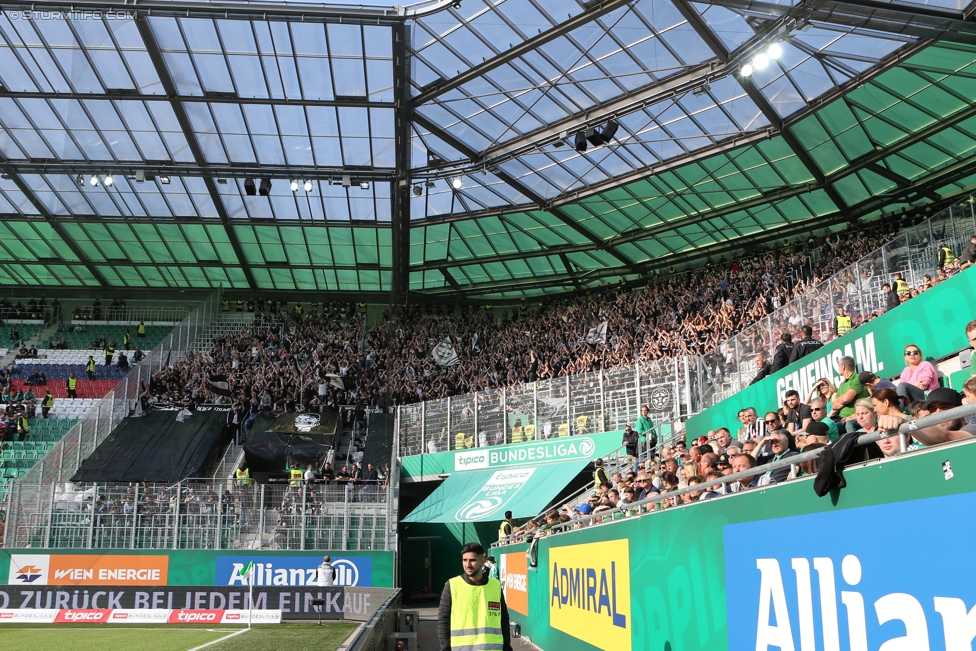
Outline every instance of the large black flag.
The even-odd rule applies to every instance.
[[[321,414],[311,412],[299,413],[285,413],[277,418],[271,428],[273,432],[289,434],[312,434],[329,435],[335,433],[338,422],[338,412],[327,411]]]

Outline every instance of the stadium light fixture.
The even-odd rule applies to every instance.
[[[270,178],[262,178],[259,188],[259,192],[260,196],[269,196],[271,191],[272,184]]]
[[[309,180],[305,180],[304,183],[304,188],[305,192],[311,192],[313,188],[313,182]]]
[[[420,197],[423,193],[423,189],[421,185],[414,185],[412,190],[414,195]]]
[[[250,178],[245,178],[244,182],[244,186],[245,192],[247,196],[256,196],[256,187],[254,179]]]
[[[85,180],[83,176],[84,175],[79,174],[76,178],[76,184],[80,187],[85,187]]]
[[[360,181],[359,186],[362,190],[369,190],[370,186],[369,182],[367,181]]]
[[[109,174],[105,176],[104,181],[105,186],[110,187],[114,184],[114,178],[112,174]]]
[[[95,186],[99,185],[99,180],[97,175],[96,174],[92,174],[89,180],[90,185]]]
[[[427,189],[430,190],[435,188],[435,182],[432,180],[427,180],[426,185]]]
[[[297,192],[299,188],[299,184],[298,180],[294,179],[293,179],[291,180],[290,181],[290,190],[293,192]]]
[[[165,185],[169,185],[171,181],[169,176],[161,176],[159,180],[161,184]]]
[[[461,189],[463,184],[462,178],[459,176],[451,179],[451,184],[454,189]]]
[[[752,65],[746,62],[740,69],[740,76],[744,78],[750,77],[753,73],[754,69]]]
[[[773,42],[769,47],[766,52],[766,54],[770,60],[774,60],[779,59],[782,55],[782,45],[778,42]]]
[[[762,70],[766,68],[769,64],[769,57],[764,53],[759,53],[753,58],[752,63],[755,70]]]

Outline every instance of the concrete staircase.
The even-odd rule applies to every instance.
[[[39,352],[41,349],[41,342],[45,342],[49,337],[54,335],[57,330],[57,323],[53,322],[48,326],[41,330],[34,336],[24,341],[24,345],[29,348],[31,344],[37,345]],[[5,367],[15,360],[16,355],[19,353],[19,346],[15,346],[8,350],[7,354],[0,360],[0,366]]]

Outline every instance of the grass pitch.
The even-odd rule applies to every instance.
[[[43,627],[28,625],[0,625],[0,649],[39,651],[186,651],[218,640],[242,629],[234,626],[198,627],[178,626],[47,625]],[[334,651],[358,625],[342,622],[319,626],[305,623],[254,626],[251,630],[207,647],[204,651],[300,651]]]

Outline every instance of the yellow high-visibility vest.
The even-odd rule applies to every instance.
[[[525,440],[530,441],[534,440],[536,427],[534,424],[529,424],[524,427]]]
[[[235,473],[237,480],[238,486],[245,486],[250,485],[250,472],[248,468],[244,470],[237,469]]]
[[[523,427],[512,427],[512,443],[519,443],[523,442]]]
[[[294,468],[290,470],[290,483],[291,487],[299,487],[303,481],[304,473],[300,469]]]
[[[559,437],[565,437],[569,435],[569,427],[567,423],[563,423],[558,426],[557,431]]]
[[[588,416],[584,415],[576,417],[576,423],[577,431],[583,430],[586,426],[588,421]]]
[[[463,577],[457,576],[449,581],[451,596],[450,643],[452,649],[459,651],[480,649],[501,651],[504,643],[502,628],[501,595],[501,587],[498,579],[489,578],[487,585],[470,585]]]
[[[848,332],[852,329],[852,320],[850,316],[837,316],[837,330],[838,336],[842,336]]]
[[[455,449],[460,450],[464,449],[465,438],[463,432],[457,432],[455,439]]]

